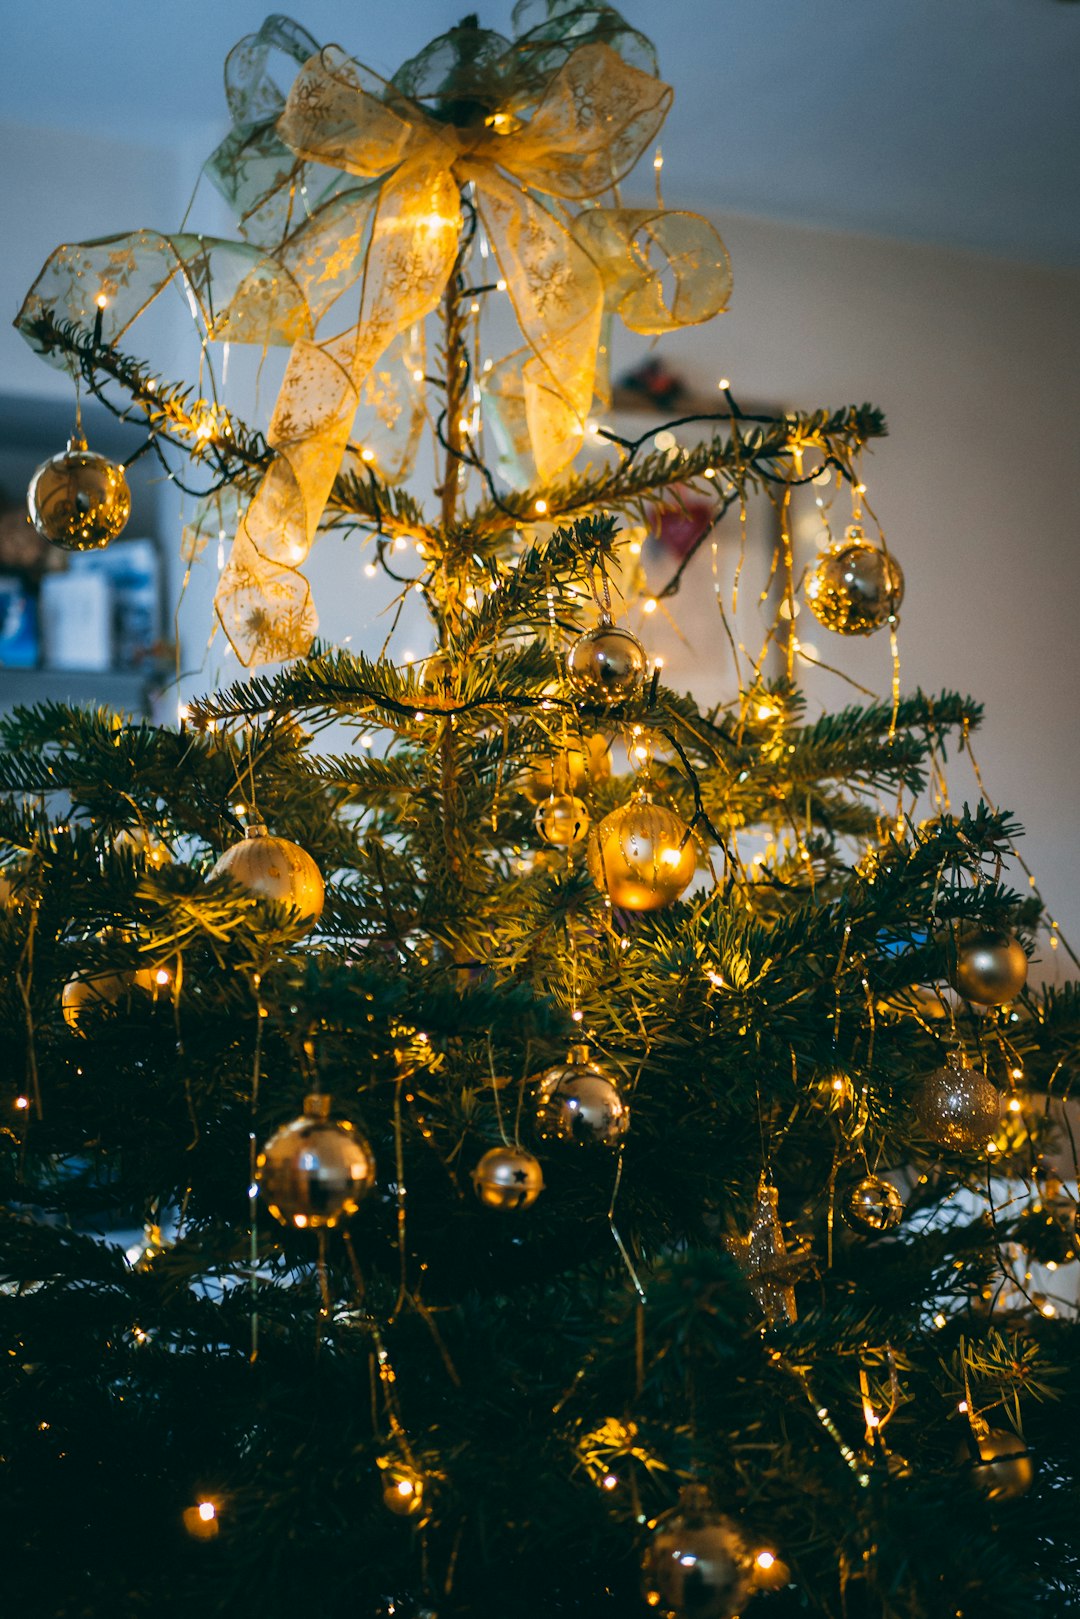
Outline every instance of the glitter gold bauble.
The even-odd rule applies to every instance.
[[[651,802],[646,794],[639,794],[602,820],[588,843],[587,858],[589,870],[598,887],[607,892],[614,907],[638,911],[663,908],[678,899],[693,879],[697,862],[696,846],[688,827],[673,811]]]
[[[84,437],[77,433],[70,438],[67,450],[39,465],[29,485],[27,503],[30,520],[39,534],[54,544],[71,551],[87,551],[103,548],[120,534],[129,518],[131,504],[130,493],[123,468],[101,455],[88,451]]]
[[[534,817],[537,830],[542,838],[549,844],[562,847],[569,847],[580,842],[585,836],[591,823],[588,811],[580,799],[569,795],[554,795],[540,803]]]
[[[989,1006],[1001,1005],[1012,1000],[1022,991],[1027,979],[1028,963],[1024,948],[1014,936],[1006,932],[982,928],[977,928],[958,934],[955,940],[955,954],[950,963],[949,978],[952,985],[966,1000]]]
[[[369,1144],[350,1121],[330,1119],[330,1098],[322,1094],[305,1097],[304,1113],[275,1133],[258,1156],[256,1178],[271,1214],[282,1223],[299,1229],[331,1227],[354,1212],[375,1183],[375,1163]]]
[[[938,1145],[959,1151],[984,1149],[998,1127],[1001,1105],[1000,1093],[988,1078],[965,1059],[954,1055],[939,1069],[927,1076],[916,1095],[914,1103],[916,1115],[926,1135]]]
[[[472,1174],[473,1187],[478,1198],[486,1207],[503,1211],[519,1211],[533,1205],[544,1188],[542,1168],[538,1160],[531,1154],[518,1147],[497,1146],[488,1150],[479,1161]]]
[[[577,794],[586,783],[607,780],[611,773],[611,760],[607,740],[602,734],[596,733],[584,739],[582,745],[565,748],[550,756],[537,756],[529,761],[526,772],[516,784],[529,801],[536,804],[553,795]]]
[[[846,530],[845,540],[819,556],[807,580],[805,591],[807,602],[816,619],[827,629],[846,635],[868,635],[898,614],[904,591],[903,573],[893,556],[867,541],[859,525],[853,525]]]
[[[657,1520],[642,1562],[642,1591],[647,1604],[666,1619],[731,1619],[741,1613],[754,1592],[752,1555],[736,1522],[712,1507],[706,1490],[692,1486],[683,1490],[679,1504]]]
[[[589,1045],[581,1044],[572,1048],[565,1063],[552,1066],[539,1077],[538,1131],[543,1138],[585,1145],[617,1145],[629,1126],[629,1112],[614,1082],[591,1057]]]
[[[1003,1501],[1017,1498],[1027,1492],[1034,1480],[1034,1464],[1032,1455],[1020,1437],[1012,1429],[987,1429],[972,1436],[972,1442],[961,1447],[958,1457],[972,1483],[991,1501]]]
[[[643,686],[647,665],[647,656],[641,643],[631,631],[616,625],[609,614],[604,613],[595,627],[581,635],[572,645],[567,655],[566,666],[569,683],[577,695],[593,703],[614,704],[624,702],[635,695]]]
[[[322,876],[313,858],[297,844],[286,839],[269,835],[264,824],[252,824],[244,839],[223,853],[210,873],[211,878],[227,875],[252,893],[280,904],[296,912],[310,927],[318,920],[323,908],[325,888]]]
[[[896,1187],[886,1179],[875,1175],[868,1175],[849,1189],[844,1198],[843,1210],[844,1218],[853,1229],[878,1233],[894,1230],[902,1219],[904,1208],[902,1197]]]

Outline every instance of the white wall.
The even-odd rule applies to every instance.
[[[989,792],[1020,815],[1028,828],[1025,853],[1067,934],[1080,939],[1080,862],[1075,855],[1080,772],[1073,728],[1080,687],[1075,616],[1080,593],[1080,561],[1073,496],[1080,472],[1072,399],[1080,350],[1080,275],[877,239],[846,236],[737,217],[719,221],[736,267],[733,309],[711,327],[665,341],[662,350],[704,389],[728,375],[738,395],[805,407],[875,401],[887,411],[891,433],[866,465],[870,497],[908,577],[901,636],[903,685],[968,690],[987,703],[987,724],[977,748]],[[176,225],[198,163],[152,150],[0,125],[0,215],[8,224],[0,271],[0,310],[10,319],[49,249],[57,243],[144,225]],[[311,569],[326,633],[377,650],[386,631],[351,546],[329,537]],[[64,379],[34,359],[13,332],[0,330],[0,388],[13,393],[63,394]],[[813,629],[823,655],[884,695],[888,690],[888,652],[881,636],[853,645]],[[200,655],[206,640],[212,558],[181,617],[186,644]],[[422,650],[422,627],[412,621],[394,638],[393,651]],[[204,665],[204,681],[239,671],[216,653]],[[831,706],[853,696],[841,681],[824,687]],[[956,768],[957,798],[974,794],[970,774]],[[178,529],[178,505],[169,492],[168,519]],[[618,358],[625,363],[635,346],[625,342]]]

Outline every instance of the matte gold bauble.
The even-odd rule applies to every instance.
[[[1001,1099],[998,1090],[984,1074],[961,1057],[953,1056],[939,1069],[927,1076],[915,1097],[915,1113],[926,1135],[938,1145],[959,1151],[984,1149],[996,1130],[1000,1119]]]
[[[1012,1000],[1022,991],[1027,979],[1028,963],[1025,951],[1017,939],[1007,932],[979,928],[958,934],[955,941],[955,959],[950,962],[949,978],[952,985],[965,999],[989,1006],[1001,1005]]]
[[[313,858],[297,844],[286,839],[269,835],[264,825],[254,824],[248,828],[247,836],[222,854],[210,873],[211,878],[227,875],[252,893],[290,908],[311,927],[318,919],[323,908],[325,890],[322,876]]]
[[[369,1144],[350,1121],[330,1119],[330,1098],[324,1094],[305,1097],[304,1113],[276,1132],[258,1156],[256,1178],[271,1214],[282,1223],[299,1229],[331,1227],[354,1212],[375,1183],[375,1163]]]
[[[581,841],[587,833],[590,823],[588,810],[579,798],[568,795],[553,795],[539,804],[534,817],[537,830],[542,838],[549,844],[562,847],[569,847]]]
[[[846,1192],[843,1207],[844,1218],[853,1229],[878,1233],[888,1232],[896,1228],[902,1219],[904,1207],[900,1193],[890,1181],[875,1175],[867,1175]]]
[[[576,694],[590,702],[608,704],[621,703],[634,696],[642,687],[647,667],[647,656],[641,643],[631,631],[615,624],[608,613],[604,613],[595,627],[581,635],[572,645],[567,655],[566,666],[569,683]]]
[[[590,1048],[584,1044],[572,1048],[565,1063],[552,1066],[539,1077],[538,1131],[543,1138],[582,1145],[616,1145],[629,1127],[629,1112],[614,1082],[590,1056]]]
[[[582,745],[566,748],[550,756],[537,756],[530,760],[526,772],[516,784],[529,801],[536,804],[553,795],[577,794],[586,783],[607,780],[611,773],[611,762],[608,744],[604,736],[597,733],[585,739]]]
[[[519,1211],[533,1205],[544,1188],[542,1168],[538,1160],[531,1154],[518,1147],[495,1146],[484,1154],[473,1171],[472,1180],[477,1197],[486,1207],[503,1211]]]
[[[972,1435],[972,1442],[963,1446],[958,1457],[972,1483],[991,1501],[1003,1501],[1017,1498],[1027,1492],[1034,1480],[1034,1463],[1032,1455],[1020,1437],[1013,1430],[987,1428],[985,1432]],[[978,1453],[977,1460],[972,1448],[972,1443]]]
[[[642,1562],[642,1590],[646,1603],[666,1619],[731,1619],[740,1614],[754,1593],[752,1555],[736,1522],[712,1508],[706,1491],[692,1486],[684,1489],[679,1504],[657,1520]]]
[[[134,988],[153,993],[158,986],[153,968],[118,968],[102,967],[95,969],[79,969],[63,987],[61,994],[62,1014],[67,1025],[74,1030],[78,1029],[82,1014],[88,1008],[100,1009],[117,1004]],[[117,939],[116,930],[110,930],[100,936],[102,943]]]
[[[124,469],[101,455],[88,451],[84,437],[76,433],[69,441],[67,450],[42,463],[32,477],[27,496],[28,515],[38,533],[50,542],[70,551],[89,551],[104,547],[121,533],[130,515],[131,499]]]
[[[903,572],[893,556],[866,540],[860,526],[853,525],[846,530],[845,540],[820,555],[807,580],[805,591],[807,602],[816,619],[827,629],[846,635],[868,635],[898,614],[904,591]]]
[[[696,869],[697,849],[688,827],[673,811],[653,803],[641,793],[603,819],[588,843],[587,858],[590,872],[598,887],[607,892],[614,907],[638,911],[660,909],[677,901],[692,880]]]

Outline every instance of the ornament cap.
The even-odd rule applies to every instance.
[[[326,1093],[312,1092],[305,1096],[303,1109],[305,1117],[323,1120],[327,1120],[330,1116],[332,1099],[330,1095]]]
[[[246,828],[245,837],[250,838],[265,837],[269,835],[267,825],[263,822],[259,820],[252,820]]]
[[[86,453],[88,446],[85,435],[80,429],[76,429],[71,435],[68,440],[67,449],[69,453]]]
[[[578,1042],[571,1046],[568,1053],[567,1062],[571,1064],[588,1064],[591,1057],[591,1046],[586,1042]]]

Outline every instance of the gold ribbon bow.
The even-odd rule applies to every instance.
[[[731,287],[727,253],[712,226],[695,214],[599,207],[591,202],[621,180],[655,136],[673,98],[670,88],[599,40],[561,52],[561,63],[540,90],[510,95],[500,109],[464,126],[442,120],[332,46],[304,59],[276,121],[245,126],[215,155],[219,174],[266,170],[270,177],[247,221],[249,236],[275,236],[285,194],[289,217],[301,163],[340,171],[304,222],[261,246],[144,234],[58,252],[83,255],[74,302],[86,304],[86,255],[109,247],[112,262],[133,242],[160,260],[151,297],[179,271],[199,303],[208,338],[292,345],[266,438],[276,454],[240,521],[214,604],[238,658],[248,666],[306,652],[317,622],[300,568],[313,542],[363,396],[377,364],[436,308],[452,272],[463,228],[461,193],[468,186],[527,345],[523,362],[511,356],[491,379],[502,406],[524,426],[540,481],[550,479],[578,453],[593,399],[602,319],[611,310],[637,331],[656,332],[708,318],[724,307]],[[261,63],[268,44],[260,34],[236,47]],[[138,311],[113,310],[110,330],[119,333]],[[360,283],[354,317],[340,320],[345,296]],[[57,270],[55,254],[34,289],[40,307],[49,270]]]

